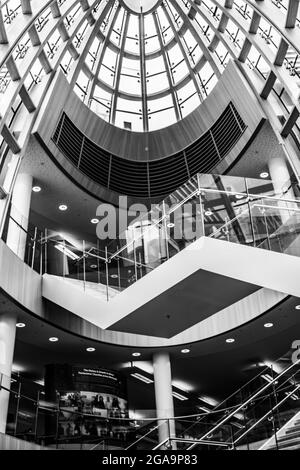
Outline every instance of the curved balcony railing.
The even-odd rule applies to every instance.
[[[208,175],[197,175],[150,211],[135,219],[125,231],[109,242],[99,239],[95,235],[94,240],[71,243],[57,231],[44,228],[35,227],[12,207],[6,221],[2,237],[15,252],[21,254],[24,261],[39,273],[56,275],[77,283],[78,287],[97,289],[104,299],[109,300],[122,291],[167,261],[199,238],[204,236],[278,252],[296,256],[300,255],[299,237],[300,229],[300,202],[295,199],[289,199],[283,194],[275,196],[272,184],[268,181],[246,179],[226,176]],[[11,246],[9,231],[14,228],[19,236],[14,238],[14,246]]]
[[[267,366],[262,366],[260,373],[215,407],[203,403],[201,397],[187,397],[188,407],[181,407],[181,416],[157,420],[155,410],[140,410],[138,414],[146,417],[137,417],[137,413],[127,413],[119,407],[102,410],[92,406],[87,413],[79,400],[62,400],[59,394],[52,400],[45,395],[43,386],[14,373],[10,379],[0,373],[0,392],[10,394],[7,433],[21,439],[58,449],[104,450],[112,446],[127,450],[150,449],[160,450],[176,446],[178,450],[190,450],[196,446],[206,450],[221,450],[257,447],[257,442],[264,442],[273,436],[274,448],[278,448],[277,432],[300,410],[300,376],[299,361],[284,363],[280,359]],[[164,442],[159,442],[159,427],[163,426],[171,429],[171,422],[176,431],[176,436],[169,435]],[[203,411],[190,414],[193,407]],[[183,414],[185,409],[189,410],[189,414]]]

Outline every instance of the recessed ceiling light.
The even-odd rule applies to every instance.
[[[167,226],[167,228],[174,228],[175,226],[175,224],[173,223],[168,223]]]
[[[18,328],[23,328],[27,325],[24,323],[17,323],[16,326]]]
[[[64,204],[60,204],[62,205],[59,205],[59,210],[64,212],[65,211],[68,209],[68,206]]]
[[[260,177],[265,179],[269,177],[269,173],[267,172],[262,172],[261,174],[260,172]]]
[[[190,352],[190,349],[189,349],[185,348],[187,349],[183,349],[182,348],[181,353],[186,354]]]
[[[51,342],[57,342],[58,340],[58,338],[56,337],[50,337],[49,340]]]
[[[93,269],[97,269],[97,265],[94,264],[89,266],[91,267],[89,268]]]
[[[37,186],[34,186],[32,189],[33,192],[38,193],[41,191],[41,187]]]
[[[300,305],[296,305],[295,308],[296,310],[300,310]]]
[[[269,328],[273,327],[273,323],[269,322],[270,323],[265,323],[264,326],[265,328]]]
[[[90,352],[94,352],[97,350],[95,348],[91,347],[85,349],[87,350],[85,351]]]
[[[141,355],[141,353],[137,352],[132,353],[132,356],[135,357],[140,357]]]
[[[235,195],[236,199],[242,199],[246,197],[246,195],[244,194],[237,194]]]
[[[110,277],[113,279],[117,279],[118,277],[118,275],[116,274],[112,274]]]
[[[94,219],[91,219],[91,223],[93,224],[97,224],[101,221],[100,220],[96,218],[92,218]]]
[[[205,210],[205,215],[207,216],[211,216],[212,215],[212,211],[211,210],[207,210],[206,212]]]
[[[227,340],[226,338],[226,343],[234,343],[235,341],[235,339],[233,338],[228,338]]]

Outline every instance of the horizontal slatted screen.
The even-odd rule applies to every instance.
[[[131,161],[111,154],[104,150],[86,137],[73,123],[65,113],[62,114],[52,139],[61,152],[83,173],[97,183],[117,193],[139,198],[156,198],[163,197],[172,192],[197,173],[209,173],[227,155],[246,129],[246,125],[231,102],[210,129],[206,132],[195,142],[183,151],[168,157],[148,162]]]

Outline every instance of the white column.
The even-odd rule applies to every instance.
[[[284,188],[290,180],[290,176],[285,158],[280,155],[279,156],[275,156],[270,159],[268,163],[269,168],[270,176],[272,180],[273,186],[276,193],[281,193]],[[292,189],[288,189],[290,190],[286,194],[286,198],[290,199],[294,199],[294,194]]]
[[[158,427],[159,437],[159,443],[170,437],[176,437],[175,429],[174,414],[174,408],[172,391],[171,367],[169,354],[165,352],[158,352],[153,355],[154,383],[155,388],[156,410],[159,428]],[[176,449],[176,444],[174,441],[172,444],[173,449]],[[167,422],[167,417],[170,420]]]
[[[30,209],[32,186],[32,176],[28,174],[22,173],[17,176],[12,197],[12,205],[10,214],[11,216],[9,223],[7,239],[7,244],[11,250],[24,260],[26,245],[26,240],[27,236],[26,232],[28,228],[28,221]]]
[[[288,183],[290,179],[290,176],[285,158],[279,155],[271,158],[268,163],[270,175],[273,185],[275,192],[279,194],[288,187]],[[285,202],[278,201],[278,206],[283,209],[277,209],[277,213],[280,214],[281,219],[283,224],[285,224],[288,228],[287,222],[294,213],[293,210],[293,203],[289,202],[283,203]],[[292,188],[290,188],[281,199],[295,199],[294,192]],[[291,218],[291,223],[294,223]]]
[[[13,362],[16,331],[16,318],[10,314],[2,314],[0,317],[0,369],[1,385],[8,389],[10,388],[11,382],[11,375]],[[9,392],[0,388],[0,432],[5,434],[9,401]]]

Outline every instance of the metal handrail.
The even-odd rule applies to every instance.
[[[124,449],[126,450],[130,449],[132,447],[152,433],[154,431],[160,428],[160,426],[164,425],[165,424],[169,421],[167,419],[162,422],[154,427],[145,434],[132,443],[127,447]]]
[[[223,441],[200,441],[196,439],[189,439],[180,438],[170,437],[168,438],[167,438],[152,449],[154,451],[158,449],[164,445],[168,443],[175,442],[194,443],[196,445],[206,445],[228,447],[230,444],[222,442]]]
[[[263,416],[258,420],[240,436],[235,440],[233,442],[234,447],[238,441],[239,442],[243,437],[244,437],[259,424],[265,420],[269,415],[273,413],[273,411],[280,407],[286,400],[290,398],[290,396],[298,390],[300,389],[300,384],[299,384],[290,392],[279,402],[273,407]]]
[[[190,443],[194,445],[190,447],[186,450],[190,450],[193,446],[200,445],[220,446],[225,447],[231,446],[231,449],[234,449],[237,443],[243,438],[258,425],[270,416],[276,410],[287,400],[288,400],[293,393],[300,389],[300,384],[299,384],[290,392],[279,402],[266,413],[250,427],[242,434],[235,440],[232,440],[232,442],[227,442],[221,441],[221,442],[202,439],[203,438],[197,439],[175,438],[171,437],[167,438],[152,449],[152,450],[156,450],[160,448],[164,445],[170,442],[175,441],[179,442]],[[211,434],[212,430],[208,433]]]
[[[250,193],[246,193],[236,192],[214,189],[208,189],[200,187],[187,196],[181,201],[169,210],[167,214],[164,214],[160,219],[156,220],[154,224],[147,227],[143,233],[139,234],[136,238],[126,245],[118,250],[112,255],[110,256],[110,260],[116,257],[120,253],[124,250],[131,246],[142,238],[147,231],[160,224],[161,222],[169,217],[169,215],[176,211],[180,207],[195,196],[200,195],[204,192],[209,193],[216,193],[236,196],[238,195],[245,196],[246,202],[251,202],[259,200],[266,199],[278,202],[284,202],[296,204],[300,204],[300,200],[285,198],[281,198],[265,195],[258,195]],[[242,215],[240,214],[235,218],[231,219],[228,223],[233,222],[238,217]],[[292,210],[300,211],[300,209],[293,208]],[[223,227],[227,224],[225,224],[221,227]]]
[[[280,377],[284,375],[290,370],[295,367],[295,366],[300,364],[300,359],[293,363],[286,369],[269,382],[239,406],[238,406],[236,410],[225,417],[215,426],[201,437],[200,440],[204,439],[214,432],[230,419],[238,412],[242,410],[244,407],[250,403],[264,391],[276,382]],[[193,445],[190,447],[192,448],[195,446]],[[190,448],[187,449],[190,450]]]

